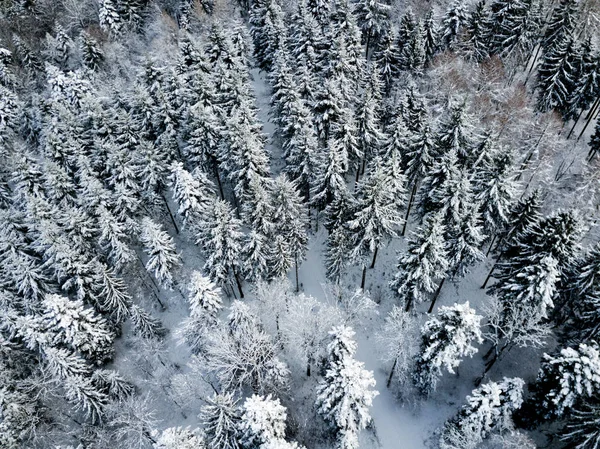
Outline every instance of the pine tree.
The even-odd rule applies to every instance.
[[[257,129],[258,125],[252,119],[248,120],[243,115],[251,112],[247,109],[235,111],[233,116],[228,121],[225,133],[225,148],[222,152],[221,163],[234,185],[234,191],[237,198],[243,202],[252,201],[248,196],[251,182],[256,179],[260,181],[269,177],[269,159],[264,147],[263,137]]]
[[[432,214],[426,218],[424,226],[417,229],[409,239],[407,253],[399,258],[398,271],[390,285],[403,301],[406,311],[410,311],[413,306],[422,302],[426,299],[427,295],[434,292],[436,287],[436,279],[444,279],[449,265],[447,258],[447,244],[444,239],[445,231],[440,214]]]
[[[324,253],[324,262],[326,270],[326,275],[329,280],[339,285],[340,280],[344,273],[349,261],[350,246],[351,240],[349,236],[349,231],[341,226],[332,229],[328,235],[326,243],[326,247]]]
[[[353,219],[348,223],[349,229],[356,232],[352,258],[359,259],[366,253],[374,253],[370,268],[374,267],[379,247],[386,240],[397,236],[398,227],[402,222],[403,218],[399,206],[404,200],[404,186],[398,187],[393,184],[382,168],[381,162],[377,157],[369,168],[369,173],[359,186],[356,204]]]
[[[557,291],[564,275],[573,265],[575,256],[578,252],[582,229],[580,221],[575,212],[559,212],[542,220],[535,222],[514,237],[505,248],[503,254],[503,261],[498,264],[498,270],[495,276],[498,280],[489,290],[498,297],[492,305],[488,338],[494,344],[488,355],[494,354],[487,364],[487,371],[507,351],[516,346],[524,347],[541,345],[549,330],[543,323],[554,306]]]
[[[560,0],[553,10],[545,30],[542,42],[543,49],[546,50],[553,47],[559,42],[565,38],[571,36],[575,31],[578,12],[577,0]]]
[[[337,440],[337,447],[341,449],[358,449],[358,432],[366,427],[371,420],[368,410],[372,403],[373,398],[377,396],[378,392],[370,389],[376,385],[372,372],[365,370],[362,363],[357,361],[353,358],[356,351],[356,344],[353,339],[354,331],[347,326],[334,327],[330,333],[332,339],[327,348],[328,353],[326,373],[323,379],[317,388],[317,396],[316,405],[318,412],[332,428]]]
[[[153,444],[153,449],[196,449],[204,446],[204,438],[198,429],[189,430],[189,428],[175,427],[164,429],[162,432],[154,431],[152,436],[156,440]]]
[[[89,308],[85,308],[82,301],[73,301],[55,294],[47,294],[42,303],[43,313],[37,320],[40,331],[45,333],[48,339],[47,344],[54,346],[65,345],[80,353],[92,361],[100,364],[111,358],[113,354],[113,344],[115,336],[111,332],[106,321]]]
[[[531,3],[521,0],[496,0],[490,4],[490,15],[488,21],[488,35],[490,40],[488,46],[490,54],[506,54],[510,52],[522,31],[521,27],[528,14]]]
[[[590,139],[589,144],[590,149],[588,153],[588,160],[592,160],[600,150],[600,120],[598,120],[595,127],[595,131],[593,135],[592,135]]]
[[[468,21],[465,26],[465,39],[461,46],[469,59],[477,61],[482,61],[489,56],[488,50],[490,45],[489,38],[489,30],[488,15],[486,9],[486,0],[481,0],[477,2],[473,11],[470,15]]]
[[[308,223],[306,208],[297,190],[296,184],[288,180],[285,175],[280,175],[274,180],[272,188],[273,202],[273,222],[275,223],[276,247],[278,243],[277,237],[281,237],[288,247],[289,254],[291,255],[294,262],[296,275],[296,291],[299,292],[298,266],[300,262],[304,260],[307,249],[308,238],[306,230]]]
[[[565,429],[562,431],[561,440],[568,442],[578,449],[592,449],[600,444],[600,435],[598,431],[598,424],[599,418],[598,413],[598,406],[596,400],[592,400],[583,404],[573,411]]]
[[[441,27],[439,34],[439,39],[441,40],[443,48],[450,49],[454,48],[455,43],[462,32],[468,21],[468,14],[463,0],[454,0],[450,4],[442,20]]]
[[[172,289],[173,283],[173,275],[172,271],[180,264],[180,257],[177,253],[173,238],[158,224],[153,221],[148,217],[144,217],[141,222],[141,228],[140,239],[148,256],[146,264],[146,269],[153,274],[163,288]]]
[[[564,120],[574,119],[575,123],[568,136],[572,133],[578,120],[585,110],[589,109],[594,102],[596,97],[596,93],[600,91],[600,53],[589,37],[581,44],[581,50],[577,52],[578,56],[576,63],[575,73],[576,87],[574,91],[570,93],[567,107],[563,114]]]
[[[239,425],[241,445],[245,448],[255,448],[260,447],[276,439],[282,439],[285,435],[285,422],[287,417],[286,408],[280,404],[279,399],[274,399],[269,395],[265,397],[254,395],[245,400],[242,409],[242,413]]]
[[[360,101],[357,108],[357,118],[358,152],[362,155],[363,161],[370,161],[374,155],[378,154],[383,136],[380,127],[381,91],[382,86],[379,77],[379,71],[375,63],[371,63],[369,70],[369,77],[367,81]]]
[[[455,304],[450,307],[441,307],[437,316],[426,322],[422,330],[422,340],[420,353],[418,357],[414,379],[415,384],[424,395],[436,390],[437,383],[442,374],[442,368],[446,368],[450,373],[454,373],[454,369],[462,362],[461,358],[467,356],[471,357],[478,351],[473,345],[474,341],[482,344],[483,340],[480,325],[481,318],[467,303],[461,304]]]
[[[223,128],[222,124],[215,107],[198,102],[190,108],[190,115],[188,121],[190,139],[185,149],[186,156],[189,162],[202,167],[207,171],[213,173],[223,200],[223,192],[221,176],[219,170],[220,145],[222,144]]]
[[[436,149],[437,153],[442,155],[454,150],[457,155],[459,163],[464,166],[467,161],[471,159],[471,153],[474,147],[473,136],[473,117],[467,112],[467,103],[464,101],[451,105],[449,113],[442,122],[436,134]]]
[[[209,208],[214,195],[212,183],[201,170],[195,170],[193,174],[183,168],[183,164],[179,162],[175,162],[171,167],[171,174],[170,179],[172,186],[174,200],[179,204],[179,208],[178,212],[183,218],[185,223],[198,219],[202,219],[202,215],[205,210]]]
[[[511,417],[512,413],[521,408],[523,401],[523,390],[525,382],[519,378],[505,378],[500,382],[489,382],[475,389],[467,398],[467,402],[461,409],[455,417],[447,421],[442,429],[439,443],[441,449],[455,449],[478,446],[481,442],[493,432],[504,432],[513,428]]]
[[[260,0],[252,3],[250,14],[251,33],[254,43],[254,53],[261,69],[270,71],[277,51],[283,43],[285,38],[284,18],[282,9],[276,0]]]
[[[236,283],[243,299],[243,293],[239,277],[241,263],[240,258],[242,243],[241,221],[235,218],[233,211],[226,201],[215,199],[207,212],[207,216],[199,226],[196,244],[201,245],[207,257],[204,269],[212,281],[222,286],[233,281]]]
[[[518,184],[514,179],[514,167],[512,154],[501,148],[496,155],[492,155],[491,160],[485,162],[483,166],[479,168],[480,172],[478,175],[475,187],[476,191],[476,200],[480,205],[480,209],[484,225],[484,231],[489,237],[499,230],[505,229],[508,223],[510,214],[510,210],[516,198],[517,188]]]
[[[575,63],[576,58],[575,49],[576,41],[571,36],[564,36],[545,52],[538,70],[538,88],[540,91],[538,97],[538,108],[541,112],[545,112],[555,109],[562,109],[568,106],[569,93],[575,89],[576,82]]]
[[[221,291],[217,286],[199,272],[193,271],[188,287],[188,300],[190,308],[190,316],[185,321],[181,330],[182,336],[195,353],[199,353],[202,349],[206,332],[216,325],[218,320],[218,314],[223,307],[220,295]]]
[[[273,216],[274,208],[272,203],[271,186],[263,186],[258,179],[251,183],[250,190],[250,195],[253,199],[253,204],[247,205],[244,209],[244,221],[249,224],[251,228],[250,233],[246,236],[242,252],[244,256],[242,270],[246,278],[250,280],[268,279],[270,275],[269,272],[269,262],[272,240],[275,230],[275,224],[273,221]]]
[[[376,0],[357,0],[355,6],[355,13],[357,16],[357,21],[359,26],[362,31],[362,38],[366,45],[366,54],[369,55],[370,46],[378,39],[383,30],[388,27],[387,23],[389,14],[390,6],[382,1]]]
[[[123,25],[124,18],[120,14],[118,7],[113,0],[102,0],[100,3],[99,19],[101,28],[110,33],[115,35],[120,33],[122,29]]]
[[[201,409],[201,415],[208,447],[211,449],[239,449],[238,432],[240,418],[240,414],[237,402],[232,393],[225,393],[221,394],[216,394],[210,398],[205,406]]]
[[[396,43],[397,39],[395,31],[391,30],[382,36],[381,36],[374,51],[374,59],[380,71],[380,77],[383,83],[385,92],[390,93],[393,84],[399,73],[399,61],[400,55]]]
[[[425,17],[423,25],[424,27],[424,40],[425,54],[426,66],[435,55],[439,47],[438,38],[439,31],[433,12],[431,8]]]
[[[311,204],[317,209],[322,210],[343,194],[346,190],[346,184],[344,176],[348,169],[348,154],[342,142],[332,137],[327,141],[327,151],[319,154],[316,166],[315,180],[311,192]]]
[[[583,401],[594,396],[600,386],[600,351],[593,341],[591,344],[580,343],[578,348],[567,347],[560,350],[558,354],[553,355],[543,354],[543,361],[533,388],[533,396],[531,400],[536,408],[538,413],[546,419],[561,417],[565,415],[574,408],[578,408]]]
[[[419,74],[421,73],[426,61],[426,48],[425,37],[422,23],[420,22],[416,24],[414,31],[410,35],[409,40],[405,43],[399,56],[399,61],[400,67],[404,70]]]

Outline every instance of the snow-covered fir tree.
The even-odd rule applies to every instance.
[[[414,382],[421,393],[428,394],[435,390],[444,367],[451,374],[459,366],[465,356],[472,357],[478,350],[473,344],[483,342],[480,322],[482,318],[466,303],[447,307],[441,307],[437,315],[425,323],[422,330],[422,342],[416,365],[416,370],[414,374]]]
[[[444,449],[475,448],[494,431],[504,431],[512,429],[511,414],[520,408],[523,402],[523,390],[525,382],[520,378],[505,378],[499,382],[490,382],[482,385],[473,391],[461,409],[455,417],[446,422],[441,432],[439,447]]]
[[[160,284],[166,288],[172,288],[174,282],[173,275],[173,270],[180,264],[181,260],[179,255],[176,250],[175,244],[173,239],[160,225],[146,216],[141,223],[140,240],[148,257],[146,264],[146,269],[153,274]]]
[[[373,398],[378,395],[378,391],[369,389],[375,386],[375,382],[372,372],[365,370],[362,363],[355,360],[356,344],[353,339],[354,332],[350,327],[339,326],[333,328],[330,333],[331,341],[328,346],[328,356],[325,376],[317,388],[316,408],[330,426],[336,438],[337,446],[341,449],[358,449],[358,433],[367,426],[371,420],[369,411]]]

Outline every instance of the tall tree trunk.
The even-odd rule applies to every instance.
[[[581,137],[582,137],[586,130],[589,125],[594,117],[594,114],[590,113],[585,125],[584,126],[577,139],[578,142]]]
[[[295,256],[295,268],[296,286],[296,292],[299,293],[299,284],[298,265],[298,258],[296,253]]]
[[[371,37],[371,30],[369,30],[367,36],[366,43],[365,58],[368,62],[369,58],[369,53]]]
[[[496,261],[490,270],[484,282],[481,287],[481,289],[485,289],[498,263],[497,261]]]
[[[405,311],[405,312],[409,312],[412,308],[413,302],[412,298],[406,300]]]
[[[373,256],[372,262],[370,266],[370,269],[373,269],[375,266],[376,260],[378,253],[379,245],[376,245]]]
[[[361,289],[364,290],[366,278],[366,265],[363,265],[362,277],[361,282]]]
[[[221,199],[224,200],[224,193],[221,180],[220,173],[218,166],[218,161],[217,163],[216,158],[213,158],[213,169],[215,178],[216,178],[219,191]]]
[[[495,232],[494,234],[491,241],[488,249],[486,253],[486,257],[488,257],[492,250],[494,243],[496,239],[497,235]]]
[[[174,219],[174,217],[168,204],[168,202],[166,198],[162,192],[160,194],[162,198],[167,210],[172,223],[175,229],[177,234],[179,234],[179,229]]]
[[[240,298],[242,299],[244,298],[244,294],[242,288],[241,281],[240,283],[239,277],[236,271],[234,270],[233,269],[233,273],[238,289],[240,294]]]
[[[600,104],[600,96],[599,98],[595,100],[594,104],[592,106],[589,110],[587,115],[585,117],[586,121],[590,116],[593,116],[595,111],[598,107]]]
[[[440,283],[440,284],[437,289],[431,303],[427,313],[432,313],[433,309],[438,298],[440,294],[442,288],[445,282],[446,278],[444,278]]]
[[[411,191],[411,194],[407,208],[405,219],[401,235],[404,236],[407,228],[407,224],[408,222],[410,217],[410,213],[411,209],[417,189],[417,183],[416,180]]]
[[[583,108],[577,116],[567,136],[567,139],[569,139],[573,133],[580,119],[583,114]]]
[[[388,377],[387,384],[386,383],[387,388],[389,388],[394,374],[397,363],[398,358],[395,358],[394,362],[391,369],[390,373]]]
[[[533,71],[536,66],[536,62],[538,58],[538,56],[542,48],[542,46],[543,45],[539,44],[533,60],[530,68],[525,81],[523,85],[527,85],[527,83]]]

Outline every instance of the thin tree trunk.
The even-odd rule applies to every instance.
[[[366,46],[365,54],[365,58],[368,62],[369,58],[369,50],[371,38],[371,31],[370,29],[367,35]]]
[[[391,369],[390,373],[388,377],[387,384],[387,388],[389,388],[394,374],[398,359],[396,358]]]
[[[592,106],[589,110],[587,115],[585,117],[586,121],[590,116],[593,116],[594,112],[598,107],[600,103],[600,96],[599,98],[595,100],[594,104]]]
[[[242,299],[244,298],[244,294],[242,288],[241,281],[240,283],[239,277],[235,270],[233,270],[233,274],[238,288],[240,294],[240,298]]]
[[[405,221],[403,227],[403,229],[401,235],[404,236],[407,228],[407,224],[409,220],[410,214],[411,209],[417,189],[417,183],[415,180],[415,182],[412,189],[411,194],[407,208],[407,211],[405,217]]]
[[[438,298],[440,294],[442,288],[445,282],[446,278],[444,278],[440,283],[440,284],[437,289],[431,303],[427,313],[432,313],[433,309]]]
[[[366,265],[363,266],[363,267],[361,283],[361,289],[364,290],[366,278]]]
[[[585,125],[579,135],[577,139],[578,142],[581,137],[582,137],[593,118],[594,117],[593,114],[589,114],[589,118],[587,120]]]
[[[540,43],[539,45],[536,52],[529,71],[527,75],[526,79],[524,83],[524,86],[526,86],[531,74],[533,70],[536,66],[536,62],[537,60],[542,47],[542,46]]]
[[[486,257],[488,257],[492,250],[494,243],[496,239],[497,235],[495,232],[491,241],[488,249],[486,253]]]
[[[163,193],[160,193],[161,197],[163,200],[171,220],[173,225],[175,229],[177,234],[179,234],[179,229],[174,219],[174,217],[168,204],[168,202],[166,198]]]
[[[373,256],[372,262],[370,266],[370,269],[373,269],[375,266],[376,260],[378,253],[379,246],[377,245],[376,245]]]
[[[489,272],[482,286],[481,285],[481,289],[485,289],[498,263],[497,261],[496,261]]]
[[[354,191],[356,192],[357,188],[358,188],[358,184],[360,176],[360,162],[357,166],[357,169],[355,179]]]
[[[583,108],[577,116],[572,127],[571,128],[567,136],[567,139],[569,139],[573,133],[580,119],[583,114]]]
[[[217,161],[215,159],[213,162],[213,167],[214,175],[217,181],[218,186],[221,199],[224,200],[224,193],[220,176],[220,174]]]
[[[409,312],[412,308],[413,301],[412,298],[406,301],[405,312]]]
[[[296,292],[299,293],[299,284],[298,265],[298,258],[296,253],[295,258],[295,268],[296,286]]]

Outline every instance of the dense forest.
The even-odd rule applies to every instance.
[[[469,449],[600,448],[600,228],[600,2],[587,0],[0,0],[0,448],[101,449]]]

